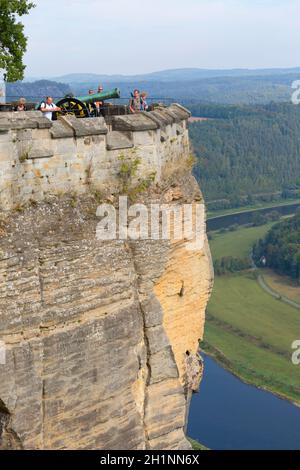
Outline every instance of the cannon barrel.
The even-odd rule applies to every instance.
[[[120,90],[117,88],[114,89],[105,91],[101,93],[97,93],[95,94],[78,97],[76,97],[77,100],[82,102],[86,104],[88,104],[92,103],[96,101],[104,101],[106,100],[120,98]]]
[[[69,114],[74,115],[79,118],[81,118],[97,116],[96,109],[94,103],[98,101],[102,102],[109,99],[120,98],[120,90],[117,88],[114,89],[95,94],[78,97],[67,96],[63,98],[56,101],[56,105],[61,108],[61,113],[66,115]]]

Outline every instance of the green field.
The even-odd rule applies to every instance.
[[[300,367],[292,364],[291,359],[292,351],[291,346],[293,341],[300,338],[300,310],[275,299],[261,288],[256,279],[255,273],[250,271],[226,276],[216,277],[212,297],[208,307],[206,328],[203,349],[214,356],[221,363],[245,380],[259,386],[270,390],[300,404]],[[247,228],[241,228],[237,231],[223,234],[214,234],[214,239],[210,242],[214,260],[224,256],[232,256],[243,257],[250,253],[252,244],[269,230],[272,224],[259,227]]]
[[[268,231],[272,227],[273,223],[270,223],[259,227],[241,228],[235,232],[219,233],[213,233],[213,238],[210,242],[210,246],[213,258],[215,260],[225,256],[241,257],[241,258],[249,256],[252,245],[257,240],[264,237]]]
[[[270,269],[263,269],[262,272],[265,281],[270,288],[279,293],[279,295],[284,296],[300,304],[300,289],[299,282],[290,278],[287,276],[283,276],[276,273]]]

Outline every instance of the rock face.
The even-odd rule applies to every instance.
[[[191,448],[184,434],[190,393],[198,387],[203,365],[197,356],[198,340],[202,338],[206,305],[210,295],[213,273],[207,241],[198,250],[189,251],[189,240],[121,240],[99,241],[95,237],[98,220],[95,216],[97,204],[93,197],[86,194],[76,199],[54,196],[43,202],[31,204],[22,211],[7,214],[1,221],[0,254],[0,339],[5,343],[6,359],[0,366],[0,449],[180,449]],[[159,200],[174,205],[200,202],[201,193],[188,168],[174,173],[169,165],[160,182],[139,197],[146,206]]]

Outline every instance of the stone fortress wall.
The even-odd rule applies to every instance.
[[[30,200],[41,201],[49,194],[60,194],[73,192],[84,193],[92,186],[94,190],[104,190],[118,185],[118,173],[120,166],[120,158],[131,159],[139,157],[140,161],[137,177],[146,177],[154,174],[159,182],[164,166],[189,156],[189,141],[187,123],[190,113],[178,104],[174,104],[167,108],[160,107],[154,111],[124,116],[115,116],[108,126],[103,117],[84,119],[79,119],[70,115],[51,122],[39,111],[10,113],[6,112],[0,113],[0,207],[6,211]]]

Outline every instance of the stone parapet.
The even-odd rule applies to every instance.
[[[129,160],[138,158],[140,162],[136,177],[140,179],[155,174],[158,182],[164,170],[171,163],[175,165],[189,156],[189,141],[187,123],[190,112],[176,103],[167,108],[159,107],[150,112],[144,112],[134,115],[114,116],[109,127],[102,117],[97,118],[79,119],[69,115],[62,117],[57,121],[50,122],[40,111],[20,112],[0,112],[0,210],[9,210],[30,200],[41,201],[50,194],[59,194],[71,192],[84,193],[91,189],[105,191],[109,188],[112,192],[117,191],[120,165],[120,158]]]

